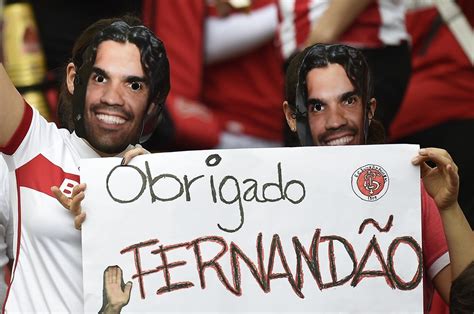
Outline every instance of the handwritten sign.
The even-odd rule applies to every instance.
[[[392,310],[422,312],[421,211],[419,169],[410,163],[419,148],[414,145],[373,146],[284,148],[198,151],[154,154],[136,157],[128,166],[121,166],[118,158],[86,159],[81,162],[81,181],[88,184],[84,206],[88,216],[83,226],[83,250],[85,311],[97,312],[108,300],[109,279],[118,280],[121,296],[127,295],[126,281],[133,283],[128,303],[121,312],[189,312],[210,311],[227,312],[381,311]],[[112,277],[106,270],[117,270]]]

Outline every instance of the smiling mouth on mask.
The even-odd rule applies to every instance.
[[[104,114],[100,113],[102,114],[96,114],[97,119],[103,122],[108,124],[119,125],[123,124],[127,121],[126,120],[120,117],[114,115],[110,115]]]
[[[319,136],[319,144],[327,146],[335,146],[346,145],[353,141],[357,133],[356,129],[346,126],[341,128],[328,130]]]
[[[336,139],[325,142],[324,141],[325,145],[330,146],[334,146],[345,145],[351,142],[354,138],[354,136],[352,135],[347,135],[349,136],[344,136]]]
[[[132,115],[125,110],[122,106],[117,106],[102,104],[98,104],[92,108],[92,112],[98,120],[104,123],[111,125],[121,125],[132,119]]]

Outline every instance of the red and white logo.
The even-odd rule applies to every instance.
[[[360,198],[365,201],[376,201],[379,199],[387,192],[389,184],[389,178],[387,173],[381,166],[373,164],[369,164],[359,168],[353,173],[352,178],[352,188],[355,194]]]

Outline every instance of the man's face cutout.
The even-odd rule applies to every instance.
[[[318,146],[341,145],[357,145],[364,144],[364,105],[360,96],[356,92],[343,67],[338,64],[330,64],[326,67],[320,68],[315,68],[309,71],[306,77],[307,94],[308,98],[307,102],[308,120],[314,145]],[[375,100],[372,100],[369,109],[369,118],[371,118],[375,108]]]
[[[86,138],[95,149],[105,154],[115,154],[125,149],[130,143],[134,143],[140,134],[149,96],[149,87],[147,83],[141,62],[139,49],[133,43],[121,43],[109,40],[101,43],[98,47],[94,65],[87,86],[84,111],[84,125]]]

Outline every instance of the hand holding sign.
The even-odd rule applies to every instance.
[[[74,225],[77,230],[81,230],[83,222],[84,222],[86,217],[86,213],[82,211],[81,203],[85,196],[84,192],[86,188],[86,183],[81,183],[73,188],[71,197],[69,197],[62,192],[57,186],[52,186],[51,190],[55,197],[61,204],[65,208],[71,211],[74,216]],[[124,153],[121,165],[126,165],[135,157],[141,155],[147,154],[149,152],[141,147],[137,147]]]
[[[426,190],[435,201],[439,209],[442,210],[448,209],[457,203],[459,187],[459,181],[458,168],[447,151],[437,148],[426,148],[420,150],[418,155],[411,161],[415,165],[420,165],[421,173]],[[431,161],[435,163],[437,167],[431,168],[425,161]]]
[[[86,214],[82,210],[81,203],[85,196],[84,192],[86,188],[86,183],[82,183],[77,185],[73,188],[72,193],[70,197],[66,196],[57,186],[52,186],[51,190],[55,197],[63,207],[69,210],[74,216],[74,224],[76,229],[80,230],[83,222],[85,220]]]
[[[472,256],[474,256],[474,248],[472,245],[473,233],[459,205],[457,200],[459,189],[459,181],[458,168],[447,151],[437,148],[426,148],[420,150],[418,155],[411,161],[415,165],[420,165],[421,169],[421,174],[426,190],[434,200],[440,211],[447,241],[449,245],[450,261],[450,272],[443,276],[438,276],[434,283],[441,295],[447,300],[449,297],[449,289],[452,280],[456,278],[472,261]],[[435,163],[437,167],[431,168],[425,161],[431,161]]]

